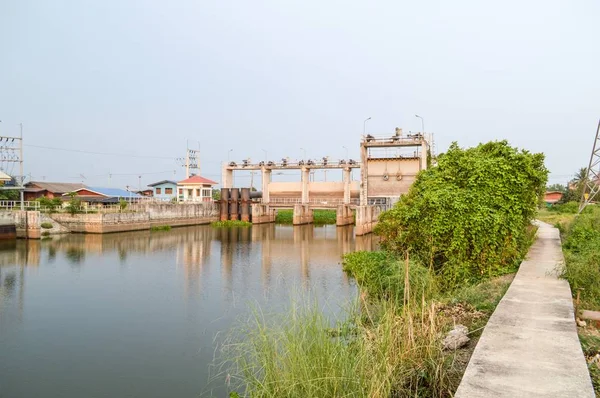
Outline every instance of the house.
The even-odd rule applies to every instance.
[[[81,183],[71,183],[49,182],[30,181],[24,185],[24,199],[27,201],[31,201],[41,197],[51,198],[62,197],[64,194],[75,191],[79,189],[85,188],[85,185]]]
[[[178,195],[178,200],[185,202],[195,202],[212,201],[212,186],[219,183],[200,176],[194,175],[177,183]]]
[[[78,199],[79,198],[85,205],[96,205],[100,206],[114,204],[118,204],[122,199],[131,202],[136,202],[144,197],[131,191],[115,188],[88,187],[84,187],[79,189],[72,191]],[[63,195],[63,200],[68,200],[70,192]]]
[[[152,189],[146,189],[144,190],[134,191],[135,193],[141,195],[139,196],[148,197],[152,197],[154,193],[154,190]]]
[[[546,204],[551,204],[551,205],[556,203],[562,199],[563,193],[559,191],[547,191],[544,196],[544,200]]]
[[[152,187],[153,191],[153,197],[160,200],[169,201],[177,198],[177,182],[169,180],[163,180],[149,185],[147,186]]]

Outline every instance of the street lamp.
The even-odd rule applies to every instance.
[[[301,160],[306,160],[306,150],[304,148],[300,148],[303,152],[303,159]]]
[[[368,117],[368,118],[364,120],[363,125],[363,135],[367,134],[366,133],[366,124],[368,120],[371,120],[371,117]]]
[[[421,119],[422,127],[422,131],[423,135],[425,133],[424,126],[424,120],[421,116],[417,115],[414,116]]]
[[[268,154],[267,150],[263,149],[262,150],[265,154],[265,161],[269,160],[266,158],[268,158]]]
[[[233,150],[234,149],[230,149],[228,152],[227,158],[228,160],[228,165],[230,161],[230,154]]]
[[[346,152],[346,161],[347,161],[349,160],[348,149],[346,146],[342,146],[342,148],[344,148]]]

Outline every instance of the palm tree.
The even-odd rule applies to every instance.
[[[570,184],[576,188],[577,188],[580,183],[585,181],[587,178],[587,173],[588,175],[587,168],[583,167],[576,173],[574,177],[570,182]]]

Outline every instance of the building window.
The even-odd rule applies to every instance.
[[[196,195],[197,197],[201,197],[201,191],[200,189],[196,189]]]
[[[179,188],[179,195],[183,195],[183,189],[181,188]]]
[[[161,188],[156,188],[156,194],[159,195],[161,194]]]
[[[188,189],[188,197],[192,197],[193,195],[193,189]]]
[[[212,190],[209,188],[206,188],[202,189],[202,196],[205,198],[211,198],[212,196]]]
[[[171,194],[173,193],[173,189],[171,188],[165,188],[165,194]]]

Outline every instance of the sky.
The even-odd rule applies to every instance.
[[[376,135],[393,134],[395,126],[407,131],[421,131],[421,115],[427,133],[434,133],[437,153],[442,152],[454,141],[464,148],[492,140],[507,140],[513,145],[534,152],[545,152],[551,183],[565,183],[580,167],[587,166],[600,113],[600,23],[600,2],[595,0],[567,1],[543,0],[490,2],[477,0],[423,1],[298,1],[70,0],[1,0],[0,13],[0,135],[16,136],[23,123],[25,174],[32,180],[83,182],[91,186],[136,187],[165,179],[182,179],[185,172],[177,158],[185,156],[186,146],[200,150],[201,175],[219,181],[221,164],[224,160],[301,158],[305,149],[307,157],[339,159],[358,156],[365,118],[367,132]]]

